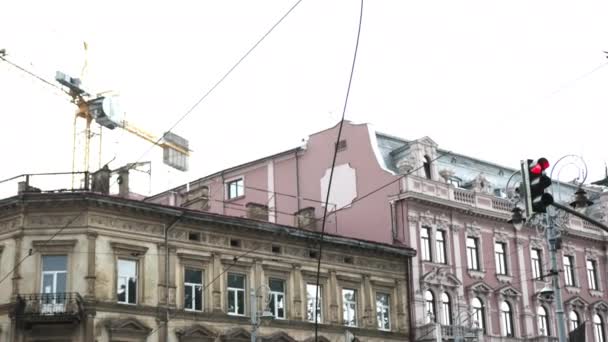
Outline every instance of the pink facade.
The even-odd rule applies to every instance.
[[[550,272],[548,244],[536,227],[526,226],[518,230],[508,222],[513,204],[503,195],[506,182],[513,170],[465,156],[441,151],[429,137],[408,141],[374,132],[368,125],[348,123],[344,125],[331,193],[330,208],[325,231],[329,233],[384,243],[410,246],[418,251],[411,270],[413,279],[411,316],[419,340],[432,340],[440,333],[450,339],[469,334],[477,334],[485,341],[553,340],[557,334],[555,303],[537,294],[550,281],[535,280],[535,266],[542,276]],[[246,216],[320,231],[323,213],[324,191],[337,137],[337,126],[311,135],[304,146],[240,166],[225,170],[147,199],[150,201],[237,216]],[[563,245],[558,252],[559,270],[565,270],[564,257],[571,257],[573,281],[562,290],[568,329],[576,316],[580,323],[587,321],[587,341],[604,341],[608,317],[608,306],[606,234],[599,229],[576,218],[567,218],[564,224]],[[595,189],[588,189],[597,202],[594,211],[604,212],[607,198]],[[242,179],[242,192],[235,198],[229,198],[231,181]],[[560,191],[569,198],[576,189],[565,184]],[[307,210],[314,210],[314,220],[308,221]],[[559,272],[560,284],[564,285],[565,273]],[[588,261],[594,266],[587,271]]]

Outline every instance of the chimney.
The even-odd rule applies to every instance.
[[[129,195],[129,169],[128,167],[124,167],[118,170],[118,181],[117,181],[119,185],[119,196],[127,198]]]

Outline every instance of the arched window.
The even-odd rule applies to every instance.
[[[427,155],[424,156],[424,161],[423,165],[425,176],[427,179],[431,179],[431,160],[429,156]]]
[[[602,318],[597,314],[596,313],[593,317],[593,321],[594,339],[595,342],[604,342],[604,326]]]
[[[472,320],[473,318],[473,322],[477,324],[478,328],[485,332],[485,312],[483,304],[483,302],[477,297],[472,300],[473,315]]]
[[[428,322],[435,321],[435,301],[433,293],[429,290],[428,289],[425,293],[425,322],[430,323]]]
[[[580,324],[580,321],[578,313],[572,310],[569,314],[570,326],[570,331],[572,331],[577,328]]]
[[[513,326],[513,316],[510,304],[506,301],[500,302],[500,314],[501,330],[502,336],[514,337]]]
[[[450,298],[448,294],[444,292],[444,293],[441,294],[442,310],[443,320],[442,318],[442,323],[446,325],[451,325],[452,323],[452,312],[451,307]]]
[[[547,313],[546,309],[542,306],[539,306],[537,311],[538,325],[539,335],[544,336],[550,336],[549,322]]]

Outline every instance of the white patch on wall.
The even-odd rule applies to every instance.
[[[350,206],[353,200],[357,197],[356,180],[356,170],[347,164],[335,166],[329,200],[329,207],[330,211],[344,207]],[[327,191],[331,170],[329,167],[320,181],[321,191],[321,200],[324,205],[327,195]]]

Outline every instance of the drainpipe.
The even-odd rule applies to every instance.
[[[170,265],[169,260],[169,250],[168,239],[169,231],[176,226],[176,224],[180,221],[184,214],[185,213],[181,213],[165,230],[164,238],[165,248],[165,318],[164,341],[169,342],[169,332],[168,328],[169,316],[169,301],[168,303],[169,295],[169,280],[170,274],[169,269]]]
[[[294,153],[295,157],[296,177],[296,189],[297,207],[297,211],[295,212],[299,212],[301,209],[300,189],[299,182],[299,164],[298,153],[297,149]]]

